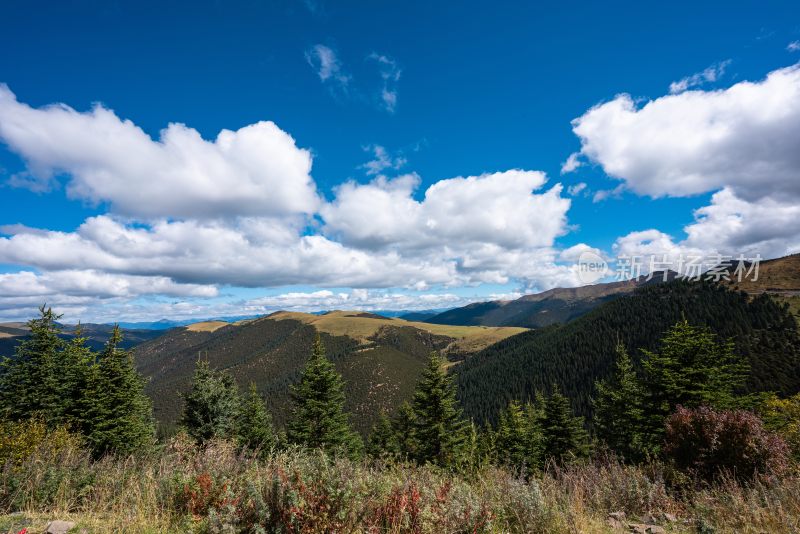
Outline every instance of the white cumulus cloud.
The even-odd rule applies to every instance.
[[[763,81],[738,83],[722,91],[692,91],[660,97],[639,107],[629,95],[621,95],[609,102],[594,107],[573,121],[573,130],[582,142],[581,154],[602,166],[607,174],[624,182],[627,188],[637,193],[654,197],[685,196],[714,191],[727,187],[743,199],[754,200],[767,196],[799,199],[800,192],[800,66],[796,65],[771,72]]]
[[[220,217],[236,215],[279,216],[314,213],[319,201],[310,173],[312,161],[309,151],[297,147],[293,138],[271,122],[258,122],[235,131],[222,130],[213,141],[204,140],[196,130],[180,124],[170,124],[161,133],[159,140],[154,140],[131,121],[121,119],[112,111],[98,104],[89,112],[79,112],[65,105],[56,105],[37,109],[19,102],[7,86],[0,84],[0,139],[27,162],[28,172],[42,184],[60,173],[68,174],[67,191],[71,197],[98,203],[106,201],[114,212],[131,217]]]

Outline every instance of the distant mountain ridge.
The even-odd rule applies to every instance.
[[[529,328],[536,328],[558,323],[568,322],[586,313],[597,306],[624,294],[629,293],[638,287],[649,282],[645,276],[637,279],[568,288],[556,288],[536,294],[525,295],[513,301],[491,301],[470,304],[464,307],[450,310],[427,319],[426,322],[437,324],[496,326],[515,326]],[[653,277],[656,281],[662,279],[660,275]]]
[[[423,320],[437,324],[498,326],[516,326],[528,328],[537,328],[571,321],[587,313],[599,305],[632,292],[643,285],[663,282],[663,271],[650,277],[644,276],[629,280],[567,288],[557,288],[535,294],[525,295],[515,300],[507,301],[500,300],[474,303],[438,314]],[[800,254],[759,261],[756,280],[754,270],[740,281],[733,275],[736,265],[728,267],[730,281],[722,279],[720,283],[732,289],[744,291],[750,294],[769,293],[778,295],[780,300],[787,302],[793,310],[800,310]],[[674,280],[678,274],[670,271],[666,280]]]
[[[13,355],[16,345],[30,333],[25,322],[10,322],[8,323],[0,323],[0,357]],[[80,324],[82,333],[87,339],[87,345],[96,350],[100,349],[109,338],[113,329],[113,325],[89,323]],[[121,347],[130,348],[161,335],[163,331],[156,330],[127,328],[121,327],[123,336]],[[63,339],[69,339],[74,337],[76,325],[60,324]]]

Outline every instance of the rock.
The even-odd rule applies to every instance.
[[[673,514],[669,513],[663,513],[662,516],[664,521],[668,522],[673,523],[677,521],[677,517]]]
[[[626,525],[625,522],[626,516],[625,512],[615,512],[609,513],[606,520],[606,524],[613,529],[620,529],[624,530]]]
[[[71,529],[75,527],[75,522],[55,520],[57,521],[51,521],[47,526],[45,532],[47,534],[67,534]]]
[[[647,525],[652,525],[657,523],[657,519],[651,514],[647,514],[643,516],[642,515],[641,522]]]
[[[642,523],[629,523],[628,527],[630,531],[636,534],[666,534],[665,529],[660,526]]]

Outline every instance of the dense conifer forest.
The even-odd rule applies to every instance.
[[[550,392],[555,385],[570,399],[576,411],[585,416],[591,416],[594,382],[609,375],[612,369],[617,345],[621,343],[629,352],[637,369],[642,355],[640,349],[653,349],[670,326],[683,319],[692,324],[708,326],[722,339],[732,338],[737,352],[748,359],[751,368],[743,392],[774,391],[785,396],[800,391],[800,339],[795,319],[784,305],[763,294],[754,298],[743,292],[734,291],[713,283],[677,280],[672,282],[641,287],[634,292],[605,304],[572,322],[523,333],[499,342],[464,362],[456,371],[459,395],[467,415],[479,423],[496,422],[499,412],[512,400],[531,400],[539,392]]]

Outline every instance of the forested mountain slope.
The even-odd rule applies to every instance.
[[[691,324],[708,326],[720,336],[733,338],[737,350],[749,358],[752,369],[748,390],[771,390],[786,394],[800,391],[800,343],[796,322],[785,306],[766,295],[752,297],[717,284],[679,280],[667,283],[643,286],[631,293],[604,304],[574,321],[520,334],[495,344],[459,365],[457,376],[460,398],[468,415],[479,421],[494,421],[497,414],[511,399],[528,399],[538,390],[548,391],[555,385],[572,400],[577,412],[586,415],[590,413],[594,381],[608,375],[614,360],[614,348],[619,339],[638,362],[639,348],[653,349],[666,330],[684,316]]]
[[[287,419],[289,386],[297,381],[301,370],[311,352],[311,345],[317,333],[321,335],[328,355],[345,379],[348,410],[353,414],[353,424],[362,432],[368,432],[381,410],[392,411],[411,395],[415,383],[432,350],[438,350],[456,359],[484,348],[497,341],[525,330],[517,328],[455,327],[417,323],[360,312],[332,312],[322,315],[288,312],[279,312],[263,318],[231,324],[217,321],[201,323],[171,330],[161,337],[136,347],[135,356],[140,371],[150,379],[147,390],[153,399],[156,418],[169,428],[179,417],[183,405],[178,394],[188,388],[197,358],[207,359],[215,368],[229,371],[243,388],[253,381],[265,397],[280,427]]]
[[[463,307],[449,310],[425,320],[429,323],[459,325],[509,326],[534,328],[546,326],[557,323],[565,323],[586,313],[597,306],[632,291],[647,282],[645,278],[591,285],[573,288],[557,288],[536,294],[526,295],[511,301],[493,301],[474,303]]]

